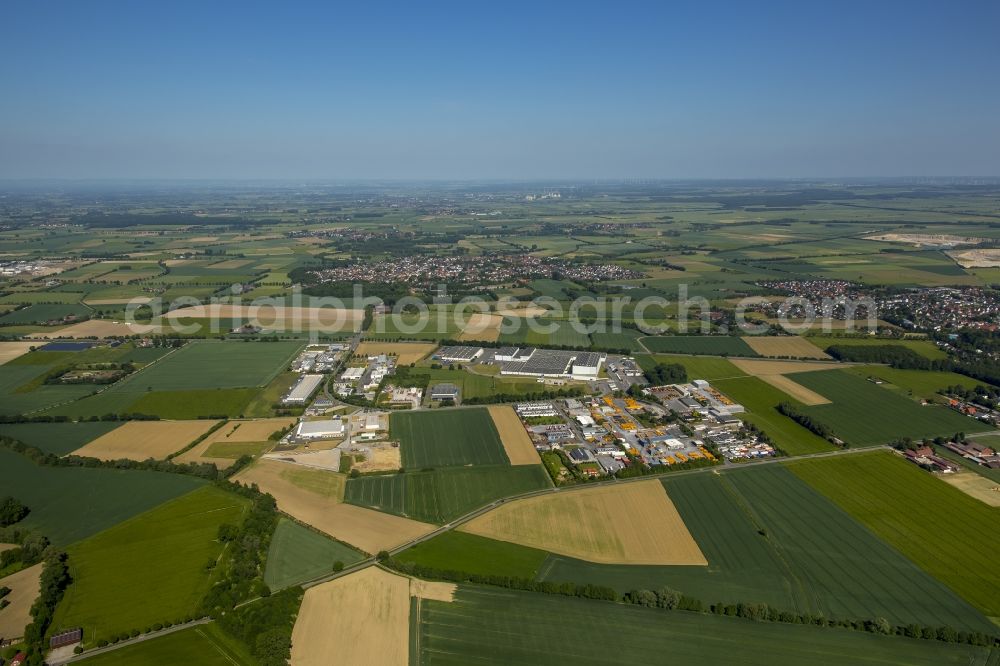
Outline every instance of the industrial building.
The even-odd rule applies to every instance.
[[[449,400],[456,401],[460,394],[460,390],[458,386],[452,383],[440,383],[433,386],[430,390],[430,398],[433,400]]]
[[[462,346],[452,346],[448,347],[442,347],[436,356],[441,360],[447,362],[463,362],[467,363],[473,361],[483,354],[484,351],[482,347]]]
[[[602,364],[606,361],[606,356],[602,354],[594,352],[588,352],[580,354],[573,359],[571,372],[574,378],[583,378],[588,379],[597,378]]]
[[[344,421],[340,418],[311,421],[301,421],[296,428],[295,433],[296,438],[309,440],[314,439],[328,439],[340,437],[344,435],[346,429]]]
[[[596,379],[606,358],[605,354],[594,352],[563,351],[529,348],[515,350],[510,360],[501,363],[500,375],[514,375],[550,378]]]
[[[298,380],[284,397],[282,401],[284,404],[297,405],[305,404],[320,385],[324,379],[324,375],[318,374],[307,374],[300,376]]]

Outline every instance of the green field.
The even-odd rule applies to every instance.
[[[854,664],[926,666],[984,666],[989,663],[989,649],[799,625],[766,623],[679,611],[666,611],[565,597],[461,585],[453,602],[421,600],[412,651],[417,653],[411,664],[434,666],[440,664],[533,664],[537,665],[576,664],[600,665],[641,664],[737,664],[771,666],[833,665]]]
[[[245,499],[212,486],[206,486],[111,528],[73,546],[68,550],[70,570],[73,581],[56,610],[52,627],[57,628],[83,627],[86,644],[90,645],[124,631],[144,630],[153,623],[180,620],[196,611],[199,603],[218,574],[218,570],[207,571],[206,563],[220,559],[224,548],[217,538],[219,526],[225,523],[238,524],[248,503]]]
[[[126,411],[147,414],[154,414],[165,419],[190,419],[208,416],[223,415],[233,417],[242,415],[245,407],[256,396],[257,390],[249,388],[241,389],[233,388],[228,389],[179,390],[175,391],[155,391],[141,395],[138,399],[128,405]]]
[[[930,399],[937,397],[938,392],[950,386],[957,385],[970,389],[984,383],[967,376],[951,372],[908,369],[900,369],[883,366],[854,366],[844,370],[863,378],[876,377],[887,383],[881,385],[882,388],[897,389],[915,399],[919,398]]]
[[[1000,570],[995,566],[996,554],[1000,552],[1000,511],[990,507],[894,455],[885,451],[865,454],[789,463],[789,469],[816,488],[926,571],[945,583],[989,616],[1000,618]]]
[[[440,411],[399,412],[390,415],[390,432],[392,437],[399,440],[403,468],[411,470],[450,466],[473,465],[499,465],[510,463],[487,408],[471,408],[467,409]]]
[[[317,578],[333,571],[333,564],[338,561],[348,565],[361,561],[364,555],[350,547],[327,537],[290,519],[282,518],[279,522],[271,541],[267,558],[264,580],[273,592],[309,580]]]
[[[715,335],[691,336],[679,336],[656,336],[642,337],[641,342],[645,348],[654,353],[669,353],[703,355],[755,357],[759,356],[748,344],[738,337]]]
[[[538,319],[531,322],[525,319],[514,319],[506,318],[504,325],[504,331],[516,327],[512,332],[502,332],[498,340],[505,344],[528,346],[560,346],[582,348],[590,348],[591,342],[588,333],[582,330],[577,330],[570,321],[549,319]]]
[[[808,486],[777,465],[663,479],[663,484],[709,563],[708,567],[608,566],[553,555],[542,568],[542,579],[611,585],[622,592],[637,588],[671,587],[708,603],[764,602],[776,608],[804,613],[819,613],[838,619],[871,619],[881,616],[899,624],[916,623],[937,626],[944,624],[963,629],[990,630],[990,625],[982,615],[942,584],[927,575]]]
[[[646,334],[634,329],[624,328],[619,332],[594,332],[590,334],[592,345],[597,348],[614,349],[625,349],[635,352],[644,350],[638,339]]]
[[[852,445],[859,446],[882,444],[905,437],[920,438],[952,435],[957,432],[981,432],[993,429],[989,426],[941,406],[922,406],[905,396],[881,387],[843,369],[790,374],[791,379],[831,400],[831,404],[808,406],[800,409],[830,427],[836,436]]]
[[[654,355],[643,354],[635,356],[637,363],[644,370],[649,370],[657,364],[680,364],[684,366],[689,380],[704,379],[711,382],[716,380],[747,376],[744,372],[740,370],[728,360],[723,358],[706,356],[696,357],[680,355],[670,355],[658,354]]]
[[[531,579],[535,577],[548,555],[545,551],[452,530],[441,534],[428,541],[415,545],[396,556],[398,560],[442,570],[460,571],[471,574],[503,576]]]
[[[829,346],[884,346],[888,345],[904,347],[926,358],[934,360],[947,358],[947,353],[941,350],[932,340],[883,338],[868,337],[860,338],[829,336],[804,336],[805,340],[825,351]]]
[[[52,320],[60,320],[67,316],[85,317],[91,314],[92,310],[85,305],[74,303],[36,303],[7,314],[0,318],[0,324],[7,325],[43,323]]]
[[[83,662],[88,666],[175,666],[179,664],[190,666],[257,666],[257,662],[243,645],[223,632],[214,622],[182,630],[149,640],[143,641],[103,654],[88,658]]]
[[[344,500],[350,503],[433,523],[444,523],[497,499],[547,487],[550,478],[540,465],[504,466],[481,466],[439,469],[432,471],[366,476],[348,480]]]
[[[9,392],[0,409],[7,413],[34,413],[81,418],[110,414],[143,413],[171,419],[189,419],[212,415],[240,416],[260,391],[255,387],[270,382],[281,371],[301,344],[297,342],[219,342],[195,341],[167,355],[144,353],[150,350],[96,348],[85,352],[47,352],[30,354],[0,367],[0,393]],[[47,372],[70,363],[117,361],[134,356],[149,361],[160,359],[110,386],[80,385],[42,385],[41,381]],[[265,416],[271,415],[268,404]]]
[[[151,366],[130,377],[126,383],[143,390],[149,388],[160,391],[202,389],[255,387],[267,384],[291,359],[302,346],[301,342],[219,342],[198,341],[190,343]]]
[[[739,415],[741,419],[751,422],[765,432],[779,448],[789,455],[799,455],[833,450],[833,446],[828,442],[779,412],[775,407],[783,401],[796,402],[785,393],[756,377],[747,376],[711,382],[714,386],[737,402],[744,405],[748,411]]]
[[[13,495],[32,510],[22,524],[43,534],[57,546],[62,547],[111,527],[140,513],[205,484],[202,480],[189,476],[156,472],[91,468],[45,467],[36,465],[19,455],[0,448],[0,464],[4,477],[3,493]]]
[[[7,436],[56,455],[65,455],[120,426],[120,422],[102,422],[89,422],[0,424],[0,436]]]

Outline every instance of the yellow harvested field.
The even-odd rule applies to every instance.
[[[398,446],[384,445],[386,446],[370,447],[369,452],[364,461],[354,463],[352,468],[357,470],[362,473],[381,471],[389,471],[401,469],[401,460],[400,449]]]
[[[689,532],[661,483],[655,479],[603,487],[598,487],[528,498],[507,503],[465,524],[460,530],[478,535],[541,549],[597,563],[645,565],[707,565],[707,561]]]
[[[757,377],[806,405],[830,404],[828,399],[820,394],[801,385],[785,375],[794,373],[825,370],[841,368],[848,364],[832,362],[808,361],[790,361],[729,359],[736,367],[750,375]]]
[[[387,343],[366,341],[358,345],[355,354],[364,356],[384,354],[398,356],[398,365],[406,365],[420,361],[434,351],[437,347],[437,343]]]
[[[968,495],[993,507],[1000,507],[1000,483],[991,480],[973,471],[962,471],[955,473],[938,475],[941,479],[964,492]]]
[[[235,461],[231,458],[217,458],[208,454],[208,450],[216,443],[229,443],[233,444],[263,442],[267,441],[272,433],[286,428],[296,422],[296,418],[292,417],[273,418],[246,420],[233,420],[228,422],[197,445],[179,456],[174,460],[179,463],[202,462],[213,464],[221,468],[228,467]]]
[[[311,327],[328,331],[357,330],[364,316],[364,311],[359,309],[316,307],[298,307],[268,304],[248,305],[217,304],[201,305],[173,310],[166,315],[167,319],[197,318],[202,319],[231,319],[236,318],[266,328],[275,328],[289,330],[305,330]]]
[[[104,460],[117,460],[123,458],[142,461],[151,458],[161,460],[189,445],[219,421],[212,420],[195,420],[173,421],[130,421],[92,441],[72,453],[77,455],[98,458]]]
[[[503,317],[497,314],[479,313],[475,313],[468,316],[468,319],[457,339],[460,341],[471,341],[475,340],[484,341],[495,341],[499,338],[500,332],[500,328],[503,322]]]
[[[8,550],[11,550],[19,547],[19,545],[17,544],[0,543],[0,554]]]
[[[228,442],[237,443],[266,441],[272,433],[289,427],[297,421],[296,417],[279,417],[273,418],[238,420],[231,420],[204,441],[209,442]]]
[[[410,584],[407,578],[387,572],[375,565],[360,571],[308,589],[305,594],[293,629],[291,661],[292,666],[326,666],[332,663],[372,666],[407,666],[409,659]]]
[[[0,365],[8,362],[28,352],[31,347],[37,344],[33,342],[0,342]]]
[[[335,663],[377,666],[392,665],[407,666],[409,659],[410,597],[452,602],[457,586],[450,583],[424,581],[399,575],[374,565],[362,570],[306,590],[293,630],[291,666],[325,666],[331,662],[330,655],[337,655]]]
[[[422,599],[428,599],[447,602],[454,602],[454,595],[458,585],[450,583],[426,581],[415,578],[410,578],[410,596],[416,597]]]
[[[369,553],[376,553],[380,550],[393,548],[435,530],[436,526],[352,505],[342,503],[345,476],[337,473],[306,468],[275,460],[261,459],[256,464],[237,475],[234,480],[246,484],[256,483],[261,490],[275,496],[280,510],[340,540],[355,546]]]
[[[784,375],[760,375],[759,379],[776,388],[793,398],[801,402],[805,405],[810,406],[825,404],[829,404],[831,401],[822,395],[796,382],[792,379]]]
[[[34,333],[30,337],[34,339],[48,339],[60,337],[76,338],[142,335],[161,332],[161,326],[154,324],[125,323],[125,321],[92,319],[47,333]]]
[[[777,357],[782,356],[791,357],[821,359],[830,359],[827,354],[806,340],[798,336],[745,336],[742,338],[757,354],[767,357]]]
[[[12,591],[4,598],[10,603],[0,613],[0,637],[7,638],[19,638],[23,636],[24,629],[31,621],[30,609],[39,593],[39,581],[44,565],[40,563],[0,579],[0,587],[8,587]]]
[[[500,301],[497,306],[497,312],[503,316],[531,318],[541,316],[547,314],[549,310],[540,306],[529,303],[525,303],[518,301]]]
[[[524,465],[539,464],[541,460],[519,417],[511,406],[489,406],[489,413],[499,434],[505,450],[512,465]]]

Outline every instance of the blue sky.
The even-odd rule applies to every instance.
[[[366,179],[816,177],[855,176],[1000,175],[1000,2],[896,2],[496,3],[426,3],[72,2],[7,0],[0,7],[0,178],[275,178]]]

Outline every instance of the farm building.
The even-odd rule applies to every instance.
[[[430,396],[432,400],[457,400],[460,393],[459,387],[452,383],[440,383],[433,386],[430,391]]]
[[[437,355],[440,360],[447,362],[471,362],[483,354],[483,347],[461,346],[452,346],[450,347],[442,347]]]
[[[296,437],[302,439],[329,439],[343,436],[345,432],[345,422],[338,418],[312,421],[301,421],[298,425],[295,432]]]

